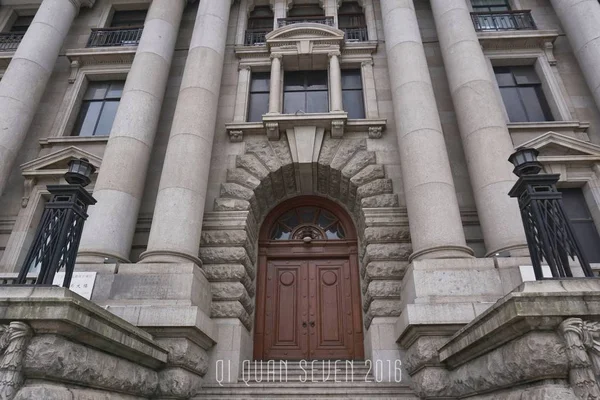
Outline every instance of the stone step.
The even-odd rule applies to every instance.
[[[327,399],[373,399],[418,400],[408,385],[399,384],[354,382],[342,383],[305,383],[289,382],[285,383],[252,384],[248,386],[244,383],[225,384],[221,386],[215,384],[205,385],[201,394],[193,398],[198,400],[219,399]]]

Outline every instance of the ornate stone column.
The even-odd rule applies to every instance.
[[[288,0],[270,0],[270,4],[274,14],[274,24],[273,29],[277,29],[278,27],[278,19],[281,18],[286,18],[287,14],[287,10],[289,9],[288,4]]]
[[[141,256],[142,262],[187,262],[192,261],[200,265],[198,254],[215,130],[230,10],[231,0],[204,1],[200,3],[175,113],[160,183],[147,250]]]
[[[466,0],[432,0],[431,4],[452,97],[456,112],[481,226],[488,255],[504,251],[522,252],[526,245],[518,204],[507,195],[516,180],[511,165],[507,160],[514,149],[501,104],[498,99],[495,78],[490,75],[488,66],[472,23]]]
[[[401,164],[413,249],[412,258],[429,258],[470,257],[474,253],[467,247],[463,229],[449,161],[423,46],[412,0],[381,0],[385,40]]]
[[[103,158],[98,178],[94,190],[94,196],[99,202],[90,209],[90,216],[85,226],[80,246],[78,262],[85,263],[103,262],[105,257],[115,258],[124,262],[128,259],[139,211],[148,166],[161,109],[180,23],[186,0],[154,0],[150,6],[136,55],[126,81],[123,93]]]
[[[0,83],[0,195],[2,194],[13,166],[17,153],[21,147],[29,130],[30,126],[55,65],[60,50],[73,21],[81,6],[92,6],[96,0],[43,0],[30,26],[25,34],[8,67]]]
[[[600,3],[596,0],[550,0],[559,18],[586,80],[599,108],[600,106],[600,27],[599,23],[600,19]]]
[[[331,52],[328,54],[329,58],[329,70],[331,105],[331,111],[343,111],[342,92],[341,69],[339,60],[340,52]]]
[[[269,113],[274,114],[278,114],[282,112],[281,107],[281,79],[282,69],[281,64],[282,54],[273,53],[275,54],[271,54],[271,68],[270,81],[269,104]]]

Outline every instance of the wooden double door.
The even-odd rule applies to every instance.
[[[358,269],[356,263],[357,258],[355,254],[344,257],[283,259],[269,259],[263,256],[259,270],[254,354],[255,359],[266,360],[272,359],[277,360],[323,360],[328,359],[343,360],[364,359],[363,336]]]

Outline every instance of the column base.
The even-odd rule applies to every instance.
[[[498,249],[493,250],[486,253],[485,257],[530,257],[529,250],[527,244],[516,244],[518,245],[513,245]]]
[[[202,266],[202,262],[197,256],[193,256],[183,253],[175,251],[163,250],[158,250],[154,251],[146,251],[141,254],[138,263],[187,263],[192,262],[199,266]]]
[[[417,251],[412,253],[409,258],[409,262],[412,262],[413,260],[428,259],[456,258],[474,258],[474,251],[470,248],[466,246],[458,246],[448,245],[446,246],[440,246],[432,247]]]
[[[128,259],[120,256],[120,255],[104,252],[84,251],[80,251],[77,255],[76,260],[76,264],[104,264],[127,263],[131,263]]]

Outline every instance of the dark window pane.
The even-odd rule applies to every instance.
[[[578,188],[573,189],[561,189],[560,191],[563,197],[563,202],[568,218],[573,219],[591,219],[591,215],[590,213],[582,190]]]
[[[269,92],[270,88],[270,72],[256,72],[251,74],[251,81],[250,92]]]
[[[102,102],[83,102],[74,131],[74,136],[93,136],[96,123],[100,114],[102,106]]]
[[[327,211],[323,210],[321,210],[318,221],[318,225],[323,228],[325,228],[332,224],[336,219],[336,217],[332,214]]]
[[[510,68],[499,67],[495,67],[494,70],[495,74],[498,84],[500,87],[507,86],[515,86],[515,81],[512,73],[510,69]]]
[[[307,108],[306,113],[323,113],[329,111],[328,98],[328,91],[315,91],[306,93],[307,99]]]
[[[114,82],[111,82],[105,97],[108,99],[119,99],[121,98],[124,86],[124,81],[118,81]]]
[[[575,235],[583,248],[583,252],[588,259],[588,262],[592,262],[595,263],[600,262],[600,237],[593,221],[571,221],[575,232]]]
[[[125,10],[121,11],[115,11],[112,18],[111,22],[110,27],[118,27],[122,28],[143,26],[146,18],[147,10]]]
[[[289,227],[292,228],[296,227],[299,223],[298,216],[297,218],[296,210],[292,210],[283,215],[280,219],[280,222]]]
[[[361,74],[360,70],[342,70],[342,89],[362,89],[362,83]]]
[[[285,72],[284,79],[284,91],[301,91],[305,90],[305,76],[304,72],[300,71],[296,71],[294,72]]]
[[[325,16],[324,10],[320,6],[315,4],[313,5],[309,4],[305,5],[300,4],[298,5],[294,5],[288,13],[287,17],[295,17],[318,16]]]
[[[501,93],[509,118],[510,122],[527,122],[528,120],[516,87],[511,88],[500,88]]]
[[[114,121],[119,104],[119,101],[108,101],[104,102],[104,106],[102,109],[94,135],[104,136],[109,135]]]
[[[312,207],[302,207],[298,209],[298,213],[300,217],[301,223],[307,223],[314,222],[314,221],[316,214],[316,208]]]
[[[328,76],[327,71],[307,71],[306,74],[307,86],[308,90],[326,90],[327,88]]]
[[[519,87],[518,90],[525,108],[527,115],[528,121],[531,122],[545,121],[549,120],[546,112],[542,104],[542,100],[545,104],[545,99],[542,92],[536,87]]]
[[[365,119],[365,114],[364,103],[362,90],[344,90],[342,93],[344,111],[348,112],[348,118],[355,119]]]
[[[518,66],[510,68],[514,76],[515,80],[518,85],[522,85],[541,84],[541,82],[533,66]]]
[[[86,93],[83,100],[103,100],[105,97],[110,84],[109,82],[90,82],[87,89]]]
[[[294,114],[299,111],[308,112],[306,109],[306,92],[288,92],[284,93],[284,99],[283,110],[284,114]]]
[[[25,33],[31,24],[33,20],[34,16],[18,16],[12,26],[10,30],[10,32],[17,33]]]
[[[268,112],[269,97],[269,93],[251,93],[249,98],[248,119],[247,117],[248,122],[258,122],[262,120],[262,115]]]

